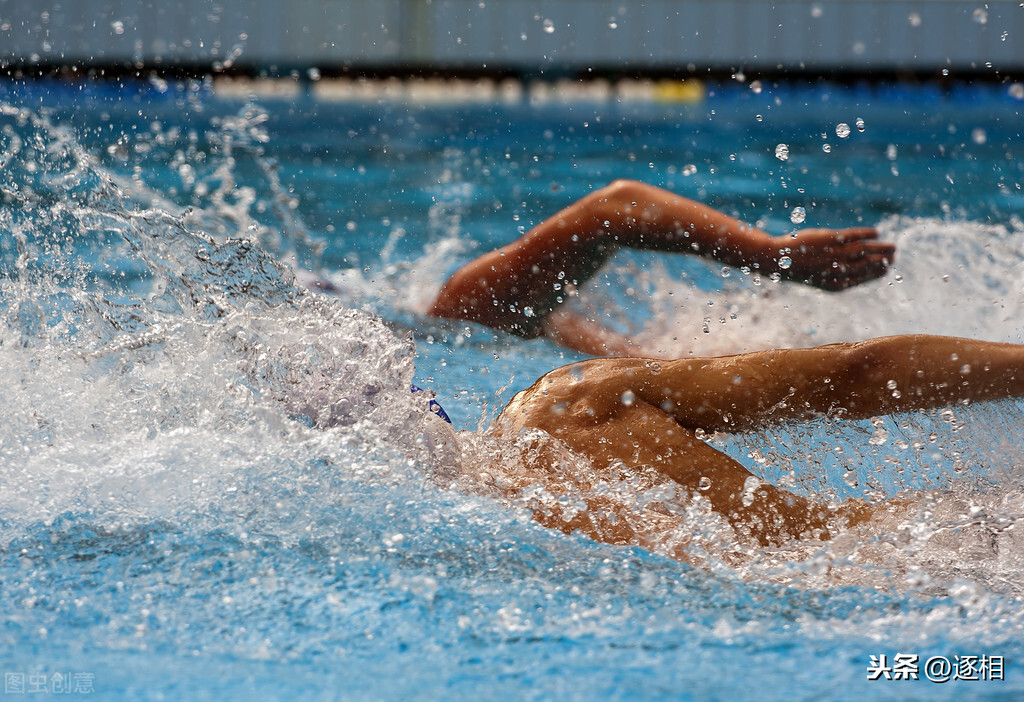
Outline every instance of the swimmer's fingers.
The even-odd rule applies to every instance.
[[[839,290],[882,277],[888,272],[890,263],[889,259],[882,257],[878,258],[868,257],[839,267],[844,269],[842,276],[836,278],[837,285],[830,289]]]
[[[878,240],[879,234],[876,228],[870,227],[854,227],[845,229],[815,228],[803,229],[793,233],[792,238],[796,245],[809,247],[817,249],[835,247],[858,242],[866,242]]]
[[[895,255],[895,244],[879,241],[877,230],[868,226],[837,230],[831,229],[807,229],[796,232],[788,252],[791,263],[790,268],[782,271],[782,277],[828,290],[841,290],[884,275]]]
[[[870,227],[854,227],[837,230],[834,230],[835,238],[838,243],[846,243],[858,241],[873,240],[878,239],[879,235],[877,229]]]
[[[856,259],[842,262],[836,261],[831,269],[820,272],[800,281],[828,291],[839,291],[882,277],[888,272],[891,260],[888,256],[880,254],[873,254]]]
[[[896,249],[895,245],[889,242],[873,241],[858,241],[844,244],[834,251],[836,260],[850,260],[848,261],[867,259],[887,260],[891,263],[895,255]]]
[[[809,269],[805,268],[786,272],[785,278],[830,291],[842,290],[883,276],[888,272],[893,256],[888,252],[878,252],[872,253],[854,252],[847,255],[839,253],[830,257],[820,265]]]
[[[870,239],[868,240],[859,240],[844,244],[844,248],[855,251],[858,257],[866,257],[879,256],[888,258],[890,261],[894,258],[896,251],[895,243]]]

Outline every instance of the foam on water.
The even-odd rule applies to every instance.
[[[6,322],[0,344],[4,382],[5,517],[9,525],[47,522],[83,507],[104,525],[153,520],[175,522],[227,506],[245,493],[238,486],[261,476],[245,474],[263,466],[255,457],[266,451],[293,466],[309,463],[308,450],[320,455],[327,433],[306,427],[348,426],[342,445],[316,460],[356,464],[356,468],[388,463],[388,448],[416,454],[415,433],[422,414],[408,393],[413,370],[412,343],[398,338],[374,316],[355,312],[298,288],[291,274],[250,239],[216,240],[188,228],[182,219],[161,210],[129,207],[116,179],[38,116],[12,111],[7,115],[33,128],[17,154],[22,163],[8,163],[6,219],[15,246],[7,251],[3,294]],[[4,535],[7,542],[21,533],[14,528]]]
[[[473,697],[496,683],[508,697],[534,689],[578,699],[642,688],[646,697],[745,695],[771,685],[796,686],[809,697],[863,674],[868,654],[908,646],[919,652],[1007,654],[1009,675],[1019,675],[1021,560],[1020,406],[1009,402],[858,423],[830,419],[738,437],[709,437],[767,478],[835,499],[853,495],[882,499],[906,490],[930,491],[866,531],[764,551],[744,545],[714,514],[652,473],[596,477],[580,458],[564,454],[556,467],[531,465],[534,436],[512,444],[461,431],[462,473],[430,451],[426,412],[407,390],[417,371],[477,384],[467,399],[497,403],[497,386],[519,387],[563,358],[553,347],[416,316],[441,283],[435,273],[469,249],[455,202],[473,193],[455,177],[438,184],[430,219],[439,243],[408,260],[397,229],[378,262],[344,270],[319,267],[320,248],[260,144],[267,144],[266,112],[247,106],[212,122],[205,160],[178,143],[171,126],[117,147],[138,176],[108,165],[45,115],[13,106],[0,110],[3,156],[0,267],[0,578],[8,621],[1,638],[10,670],[92,670],[111,697],[237,697],[254,690],[269,697],[437,693],[450,698]],[[1019,342],[1021,231],[1004,225],[892,216],[881,227],[904,251],[891,277],[836,296],[701,264],[623,257],[581,294],[579,304],[666,352],[703,354],[831,342],[913,330]],[[614,502],[639,535],[632,547],[611,547],[540,527],[585,517],[592,499]],[[177,164],[183,191],[159,192],[145,180],[148,158]],[[308,292],[293,279],[292,264],[313,269],[337,289],[333,297]],[[712,669],[743,670],[758,656],[757,680],[710,675]],[[672,560],[683,548],[700,569]],[[420,329],[418,349],[403,332]]]

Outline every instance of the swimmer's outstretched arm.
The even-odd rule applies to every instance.
[[[1024,345],[927,335],[899,335],[846,344],[836,344],[806,349],[771,350],[716,358],[664,361],[654,364],[636,359],[596,359],[584,362],[576,372],[611,396],[629,392],[670,414],[680,425],[712,431],[742,431],[776,420],[807,418],[833,412],[851,418],[864,418],[904,411],[1024,396]]]
[[[705,495],[713,509],[765,545],[803,534],[827,536],[829,513],[823,506],[755,479],[745,467],[699,439],[699,431],[743,431],[775,420],[811,417],[834,411],[856,419],[915,409],[940,407],[962,402],[1024,396],[1024,346],[936,336],[908,335],[806,349],[769,351],[725,357],[656,362],[648,359],[592,359],[552,371],[513,399],[496,422],[496,433],[505,434],[529,427],[540,428],[591,460],[597,469],[618,464],[654,466],[688,490]],[[854,500],[836,515],[856,522],[870,518],[870,509]]]
[[[692,200],[637,181],[619,180],[590,194],[534,227],[516,242],[475,259],[451,276],[429,312],[436,316],[469,320],[525,336],[549,335],[565,345],[594,354],[637,355],[628,341],[602,328],[595,322],[548,317],[567,298],[567,286],[583,284],[621,247],[701,255],[730,265],[755,267],[764,275],[778,274],[783,278],[837,291],[884,275],[894,254],[894,245],[877,241],[877,232],[872,228],[802,230],[791,237],[777,237]]]

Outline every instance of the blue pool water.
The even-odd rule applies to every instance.
[[[530,518],[530,508],[576,509],[571,497],[539,494],[513,466],[517,447],[474,435],[517,390],[551,368],[581,357],[540,340],[522,340],[464,323],[428,319],[421,314],[449,271],[598,186],[626,176],[676,190],[785,235],[804,210],[804,226],[875,224],[901,247],[893,273],[842,295],[824,293],[681,257],[623,252],[573,302],[655,349],[682,355],[813,344],[903,332],[931,332],[1020,342],[1024,305],[1024,151],[1019,87],[717,87],[702,104],[612,100],[423,105],[394,100],[228,99],[204,83],[74,84],[12,81],[0,84],[0,448],[0,658],[6,695],[64,691],[102,699],[881,699],[1013,699],[1024,695],[1021,405],[1009,402],[862,422],[822,421],[712,440],[760,474],[806,492],[880,499],[906,489],[931,490],[918,507],[860,534],[762,552],[731,542],[710,517],[659,487],[625,479],[607,490],[630,509],[666,516],[643,546],[614,547],[544,529]],[[407,392],[410,382],[435,392],[462,434],[463,451],[488,470],[461,474],[424,448],[421,400]],[[924,661],[937,657],[1001,656],[1003,680],[929,682]],[[867,680],[871,656],[918,655],[921,680]],[[682,533],[703,535],[708,551],[700,568],[664,556]],[[338,289],[333,295],[310,294],[292,280],[292,266],[314,272]],[[309,426],[322,411],[341,423],[327,432]]]

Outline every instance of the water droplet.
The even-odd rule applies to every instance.
[[[855,126],[859,132],[864,132],[866,128],[866,124],[863,118],[858,117],[855,121]]]
[[[824,153],[830,153],[831,151],[831,145],[827,143],[826,143],[822,145],[822,149]]]
[[[529,317],[534,317],[535,313],[532,307],[528,306],[524,307],[523,312],[524,316]]]
[[[987,141],[987,135],[986,131],[982,128],[975,128],[972,132],[972,139],[976,144],[981,145],[985,144]]]
[[[789,149],[788,145],[784,143],[781,143],[776,146],[775,151],[775,155],[779,160],[784,161],[788,160],[789,156]]]
[[[626,406],[631,406],[635,403],[636,397],[634,392],[627,390],[622,394],[621,399],[622,404]]]
[[[760,80],[755,80],[751,82],[749,87],[752,92],[756,94],[760,94],[762,92],[763,88],[762,84]],[[758,115],[759,120],[760,122],[760,115]]]
[[[916,12],[912,12],[908,17],[909,24],[913,27],[919,27],[922,21],[920,14]]]
[[[806,218],[806,212],[805,208],[797,206],[792,209],[790,217],[792,223],[798,224],[803,223]]]
[[[681,171],[684,176],[690,176],[694,175],[697,171],[697,167],[693,164],[686,164]]]
[[[988,11],[984,8],[978,8],[973,11],[972,17],[975,22],[982,25],[987,24],[988,18]]]
[[[869,444],[875,446],[880,446],[886,443],[888,439],[888,434],[885,428],[881,426],[876,427],[872,436],[869,440]]]
[[[120,35],[124,34],[125,28],[124,22],[117,20],[110,23],[113,31],[116,35]]]
[[[788,269],[792,266],[792,259],[788,256],[782,256],[778,261],[778,267],[783,270]]]
[[[549,19],[545,19],[543,22],[543,31],[548,34],[553,34],[555,30],[555,26],[553,21]]]
[[[896,159],[898,155],[898,147],[894,144],[889,144],[886,149],[886,157],[891,161]]]
[[[840,138],[846,138],[850,135],[851,131],[850,127],[846,122],[842,122],[837,124],[835,129],[836,135]]]
[[[760,114],[755,115],[756,122],[762,122],[763,120],[763,116]]]
[[[744,507],[750,507],[753,503],[755,499],[757,491],[761,484],[761,481],[752,475],[747,477],[745,481],[741,498],[741,501]]]
[[[712,481],[706,476],[700,477],[699,486],[700,491],[707,491],[712,486]]]

